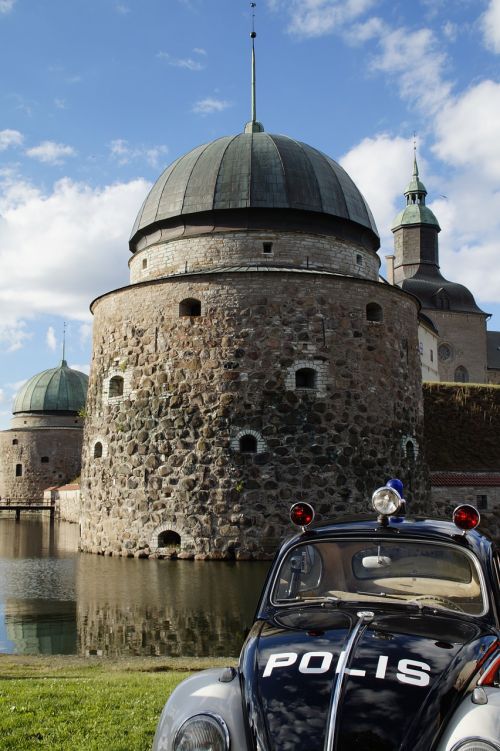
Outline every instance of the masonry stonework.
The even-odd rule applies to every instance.
[[[417,509],[423,509],[428,476],[420,456],[405,457],[400,438],[410,436],[422,443],[422,405],[417,333],[417,303],[399,289],[370,280],[309,271],[248,270],[237,273],[186,274],[139,284],[102,296],[95,303],[93,358],[88,395],[83,457],[81,543],[83,551],[143,556],[156,555],[155,541],[162,530],[180,535],[179,557],[247,559],[271,556],[288,523],[287,513],[294,500],[313,501],[320,515],[365,511],[374,488],[394,474],[402,474]],[[118,359],[130,374],[130,393],[116,401],[103,399],[103,381]],[[291,367],[312,362],[321,372],[321,388],[292,390],[287,382]],[[235,449],[234,436],[253,430],[265,443],[266,450],[248,454]],[[201,301],[202,316],[179,317],[179,303],[188,297]],[[376,302],[384,310],[382,322],[366,321],[367,304]],[[93,447],[98,437],[108,445],[107,455],[94,459]]]

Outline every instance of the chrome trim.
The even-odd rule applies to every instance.
[[[189,723],[198,718],[208,717],[217,722],[220,726],[223,732],[226,751],[230,751],[230,746],[231,748],[229,730],[226,723],[221,716],[215,713],[207,711],[204,711],[191,716],[184,721],[180,727],[176,731],[172,747],[175,751],[178,738],[183,728]]]
[[[500,746],[499,746],[488,739],[477,737],[471,737],[462,739],[451,748],[450,751],[459,751],[463,748],[465,744],[476,743],[480,742],[487,745],[491,751],[500,751]]]
[[[328,716],[327,727],[325,738],[324,751],[334,751],[335,743],[335,735],[337,718],[343,684],[349,660],[359,637],[362,627],[367,625],[374,618],[374,613],[370,611],[359,611],[357,614],[358,620],[352,631],[347,644],[336,680],[335,687],[331,700]]]

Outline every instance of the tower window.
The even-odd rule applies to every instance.
[[[12,441],[12,445],[18,445],[18,439],[13,439]]]
[[[467,370],[464,366],[460,366],[456,368],[454,380],[457,382],[468,383],[469,381],[469,375]]]
[[[102,443],[99,441],[95,443],[94,448],[93,454],[94,458],[102,458],[103,452],[103,447]]]
[[[264,242],[263,245],[263,253],[266,254],[271,254],[273,245],[272,242]]]
[[[191,317],[197,317],[201,316],[201,303],[198,299],[189,298],[180,302],[179,307],[179,316],[182,317],[186,316]]]
[[[383,308],[377,303],[373,302],[366,305],[366,320],[372,322],[383,322]]]
[[[476,501],[478,510],[487,510],[488,506],[488,496],[486,495],[477,495],[476,497]]]
[[[179,534],[174,531],[170,530],[162,531],[158,536],[158,547],[180,547],[181,543],[181,538]]]
[[[47,456],[42,456],[41,459],[41,463],[49,463],[49,457]]]
[[[117,375],[112,377],[109,383],[109,391],[108,395],[110,398],[123,396],[124,390],[124,381],[123,377]]]
[[[245,453],[257,453],[257,440],[255,436],[251,434],[246,434],[241,436],[239,440],[239,448],[240,452]]]
[[[145,257],[142,261],[142,269],[146,269],[148,265],[148,262],[146,258]]]
[[[356,262],[358,265],[362,265],[363,261],[363,257],[361,254],[357,254],[356,257]]]
[[[17,477],[21,477],[23,474],[23,468],[22,464],[16,464],[15,471],[15,476]]]
[[[317,375],[315,370],[311,368],[302,368],[297,370],[295,374],[295,387],[298,389],[316,389],[316,379]]]

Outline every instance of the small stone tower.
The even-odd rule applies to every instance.
[[[404,290],[416,296],[421,303],[422,311],[432,322],[439,334],[438,353],[440,380],[485,383],[487,379],[486,362],[486,314],[477,305],[471,292],[463,285],[447,281],[442,275],[439,268],[438,234],[441,230],[437,219],[425,203],[427,191],[419,176],[417,161],[415,154],[412,178],[405,192],[406,206],[397,216],[392,227],[395,245],[394,282]]]
[[[80,474],[83,428],[81,412],[85,406],[88,378],[86,374],[69,368],[64,358],[58,367],[44,371],[34,376],[21,388],[14,402],[11,429],[0,432],[0,498],[26,503],[42,500],[44,490],[48,487],[69,482]]]

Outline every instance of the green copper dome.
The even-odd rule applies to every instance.
[[[320,215],[323,221],[340,221],[352,227],[354,231],[367,233],[379,247],[379,240],[376,225],[367,203],[353,181],[341,166],[322,152],[304,143],[285,136],[262,132],[260,123],[251,123],[246,132],[235,136],[223,137],[193,149],[169,166],[157,180],[140,210],[131,233],[130,248],[134,252],[141,237],[180,223],[197,223],[207,227],[217,222],[216,215],[245,211],[249,214],[265,211],[272,222],[271,210],[311,218]]]
[[[17,395],[14,404],[13,413],[73,413],[77,413],[85,406],[88,383],[88,376],[82,372],[69,368],[65,360],[62,360],[61,365],[55,368],[46,370],[32,377],[21,389]]]

